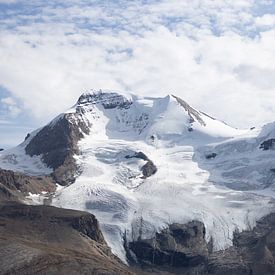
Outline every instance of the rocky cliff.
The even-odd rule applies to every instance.
[[[0,264],[1,274],[76,274],[132,274],[132,272],[115,257],[105,243],[103,236],[99,228],[99,224],[94,215],[84,212],[63,209],[47,206],[29,206],[15,203],[3,204],[0,204]]]
[[[222,274],[227,275],[241,275],[245,274],[254,275],[270,275],[275,274],[275,212],[258,221],[256,227],[251,230],[241,232],[235,232],[232,246],[224,250],[213,252],[211,244],[205,241],[205,229],[203,224],[197,221],[193,221],[183,225],[179,224],[172,224],[166,229],[156,234],[154,238],[144,240],[140,239],[129,244],[128,253],[131,261],[140,268],[144,274],[192,274],[200,275],[207,274],[218,275]]]
[[[0,200],[23,200],[25,196],[29,194],[29,193],[38,194],[42,192],[53,192],[56,187],[51,177],[47,176],[42,176],[38,177],[26,175],[22,173],[16,172],[9,170],[0,169]]]
[[[40,130],[29,142],[25,149],[26,153],[31,156],[38,155],[42,155],[42,159],[48,167],[53,168],[54,171],[52,175],[54,180],[60,184],[65,185],[74,181],[76,173],[78,171],[76,162],[74,158],[74,154],[79,154],[78,142],[84,135],[89,133],[89,123],[83,119],[81,113],[76,113],[74,114],[65,114]]]

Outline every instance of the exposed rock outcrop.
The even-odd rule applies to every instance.
[[[256,226],[253,230],[240,232],[235,232],[232,246],[225,250],[212,252],[211,245],[207,244],[204,237],[205,231],[203,224],[197,221],[193,221],[184,225],[172,224],[166,229],[156,234],[154,238],[144,240],[140,239],[129,244],[129,247],[134,254],[143,271],[152,274],[191,274],[202,275],[206,274],[219,275],[221,274],[226,275],[241,275],[245,274],[254,275],[270,275],[275,274],[275,212],[259,220]]]
[[[23,200],[24,196],[30,193],[37,194],[43,192],[52,192],[55,190],[56,186],[51,177],[47,176],[36,177],[34,176],[29,176],[21,173],[8,170],[0,169],[0,200]]]
[[[206,154],[205,158],[206,156],[206,159],[213,159],[218,155],[215,153],[208,153],[210,154]]]
[[[157,172],[157,168],[155,164],[150,160],[148,160],[146,164],[143,166],[141,168],[143,174],[143,178],[147,178],[151,176]]]
[[[148,158],[143,152],[136,152],[136,153],[132,155],[128,155],[124,157],[127,158],[136,158],[141,159],[147,162],[141,168],[141,170],[143,174],[143,178],[147,178],[151,176],[157,172],[157,168],[153,161]]]
[[[253,230],[249,231],[245,231],[240,233],[235,234],[233,243],[241,255],[252,271],[252,274],[275,274],[275,212],[258,221],[256,226]]]
[[[79,154],[79,149],[77,144],[80,139],[84,137],[84,134],[89,134],[89,123],[83,119],[82,115],[78,113],[65,114],[40,130],[29,142],[25,149],[26,153],[31,156],[38,155],[42,155],[42,158],[46,165],[54,169],[53,177],[59,184],[64,185],[74,182],[75,176],[78,170],[74,156],[75,154]]]
[[[88,104],[92,108],[94,104],[100,103],[105,109],[120,108],[128,108],[132,103],[132,101],[121,95],[114,93],[106,93],[98,92],[93,94],[89,93],[81,95],[77,103],[75,113],[67,113],[62,115],[44,127],[32,138],[25,148],[26,153],[31,156],[37,155],[41,155],[44,162],[48,167],[53,168],[54,171],[52,175],[55,181],[62,185],[66,185],[74,182],[76,176],[80,171],[76,163],[74,156],[80,153],[78,145],[78,141],[83,138],[85,134],[89,134],[91,125],[84,115],[89,110],[85,108]],[[29,134],[26,139],[31,138]]]
[[[205,229],[203,223],[196,221],[192,221],[184,225],[178,224],[172,224],[166,229],[155,235],[155,238],[144,240],[138,240],[129,244],[129,247],[135,255],[141,265],[148,264],[175,267],[193,267],[204,264],[206,262],[208,255],[208,251],[207,244],[205,240]]]
[[[115,93],[112,92],[108,93],[100,91],[96,91],[98,92],[90,93],[90,92],[82,94],[78,100],[77,104],[80,105],[85,105],[96,104],[101,103],[102,105],[105,109],[122,108],[127,108],[132,104],[132,100],[128,99],[122,95]]]
[[[1,274],[108,274],[132,274],[128,268],[115,257],[107,246],[105,242],[97,221],[93,215],[85,212],[63,209],[47,206],[32,206],[10,203],[8,204],[0,204],[0,266]]]
[[[180,98],[174,95],[172,95],[177,101],[185,110],[188,114],[190,118],[190,123],[192,123],[196,121],[198,121],[202,126],[206,126],[206,124],[204,120],[202,118],[199,112],[193,108],[186,102]]]
[[[271,138],[273,139],[269,139],[264,141],[260,144],[260,149],[267,150],[274,149],[275,147],[275,139]]]

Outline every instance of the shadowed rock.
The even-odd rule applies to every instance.
[[[147,161],[147,163],[143,166],[141,168],[143,174],[143,178],[147,178],[151,176],[157,172],[157,168],[151,160]]]
[[[260,274],[270,275],[275,274],[275,212],[258,221],[256,226],[252,231],[235,232],[233,242],[233,246],[223,251],[213,253],[209,259],[208,270],[209,274],[249,274],[262,275]]]
[[[191,274],[202,275],[206,274],[217,275],[241,275],[245,274],[254,275],[271,275],[275,274],[275,212],[258,221],[256,227],[251,230],[240,232],[235,232],[232,246],[224,250],[213,252],[211,245],[206,243],[205,238],[205,230],[202,223],[195,221],[190,222],[184,225],[176,224],[172,224],[166,229],[156,234],[154,238],[144,240],[140,239],[134,242],[129,243],[129,256],[131,251],[136,255],[130,259],[132,260],[136,258],[141,269],[147,274]]]
[[[205,236],[205,229],[203,224],[197,221],[193,221],[184,225],[178,224],[172,224],[166,229],[156,234],[155,238],[143,240],[140,239],[129,244],[129,247],[136,256],[140,264],[149,264],[162,266],[179,267],[194,267],[203,264],[207,260],[208,252],[207,244],[204,238]]]
[[[46,165],[54,169],[53,178],[60,184],[65,185],[73,182],[78,169],[74,157],[75,154],[79,154],[79,149],[77,144],[80,139],[84,137],[84,134],[89,134],[89,124],[85,121],[83,119],[81,114],[65,114],[55,122],[44,127],[33,137],[25,149],[26,153],[31,156],[38,155],[42,155],[42,158]]]
[[[211,154],[206,154],[205,158],[206,156],[206,159],[213,159],[218,155],[215,153],[209,153]]]
[[[273,139],[269,139],[265,141],[260,144],[260,149],[267,150],[274,149],[275,143],[275,139],[271,138]]]
[[[157,172],[157,168],[155,164],[142,152],[136,152],[132,155],[127,155],[124,157],[128,159],[131,158],[137,158],[141,159],[145,161],[147,161],[146,164],[141,167],[141,170],[143,174],[143,178],[147,178],[151,176]]]
[[[80,105],[101,104],[105,109],[122,108],[129,108],[129,107],[132,103],[132,101],[123,96],[116,93],[107,93],[100,91],[99,92],[93,93],[86,93],[82,94],[78,100],[77,104]]]

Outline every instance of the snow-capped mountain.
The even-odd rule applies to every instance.
[[[275,141],[275,124],[269,124],[260,129],[238,130],[193,108],[178,96],[170,95],[163,98],[141,97],[106,91],[91,91],[80,96],[77,104],[44,127],[28,135],[23,143],[15,148],[0,152],[0,167],[30,174],[52,174],[57,183],[64,185],[52,196],[52,206],[90,211],[99,219],[104,236],[114,253],[126,262],[125,240],[129,241],[153,237],[155,233],[173,223],[185,223],[192,220],[202,221],[206,228],[206,237],[208,241],[213,240],[214,250],[223,249],[231,244],[234,230],[242,230],[255,225],[255,221],[274,210],[273,188],[275,173],[275,165],[271,164],[275,156],[273,145]]]

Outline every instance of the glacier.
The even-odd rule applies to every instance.
[[[112,251],[126,263],[125,240],[130,241],[140,238],[151,238],[157,232],[173,223],[185,223],[192,220],[199,220],[205,224],[207,241],[212,241],[215,250],[225,249],[232,244],[234,230],[242,231],[253,227],[257,220],[274,210],[274,183],[275,175],[272,162],[275,156],[275,150],[262,150],[259,145],[266,139],[275,137],[275,124],[269,124],[260,129],[236,129],[192,107],[182,99],[174,95],[168,95],[162,98],[142,97],[131,94],[124,95],[119,92],[104,90],[92,90],[83,94],[75,105],[65,113],[81,115],[83,120],[90,128],[89,134],[85,134],[78,144],[81,153],[74,157],[81,171],[73,184],[58,188],[52,198],[52,205],[59,207],[87,211],[93,213],[98,219],[105,238]],[[33,157],[25,156],[22,150],[26,142],[17,147],[0,153],[0,167],[32,173],[51,173],[51,169],[47,168],[39,156]],[[141,152],[157,167],[156,173],[145,178],[142,169],[146,163],[146,158],[130,157]],[[27,158],[32,169],[23,168],[19,163],[12,163],[7,160],[9,155],[21,156],[23,160]],[[62,115],[51,121],[50,126],[60,119]]]

